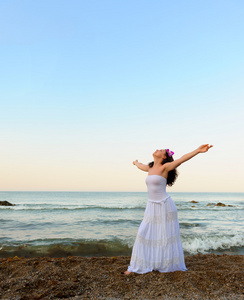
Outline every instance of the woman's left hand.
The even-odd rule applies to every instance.
[[[205,144],[203,145],[202,145],[198,148],[199,152],[199,153],[203,153],[208,151],[212,146],[213,148],[213,145]]]

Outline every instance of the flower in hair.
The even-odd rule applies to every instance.
[[[167,152],[169,157],[173,156],[174,154],[174,152],[169,150],[170,149],[166,149]]]

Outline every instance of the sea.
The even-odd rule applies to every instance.
[[[81,256],[130,256],[139,226],[142,220],[147,201],[147,192],[0,192],[0,201],[8,201],[16,206],[0,206],[0,258],[4,258],[16,256],[21,257],[41,257],[45,256],[56,257]],[[198,253],[233,254],[244,254],[244,193],[179,193],[173,192],[169,193],[177,207],[180,227],[181,239],[185,256],[193,255]],[[215,206],[220,202],[230,206]]]

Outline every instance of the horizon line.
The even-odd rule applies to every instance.
[[[84,192],[99,193],[103,193],[101,192],[108,193],[147,193],[147,191],[108,191],[100,191],[82,190],[73,191],[71,190],[0,190],[0,194],[2,192]],[[173,191],[172,193],[228,193],[237,194],[244,193],[244,191],[242,192],[229,192],[227,191],[223,192],[214,191],[216,192],[206,191],[188,191],[190,192],[184,191]],[[169,190],[168,193],[169,193],[171,192]]]

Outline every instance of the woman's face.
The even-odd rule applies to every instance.
[[[166,150],[164,149],[160,149],[162,150],[156,150],[153,154],[154,157],[161,158],[163,159],[166,158]]]

